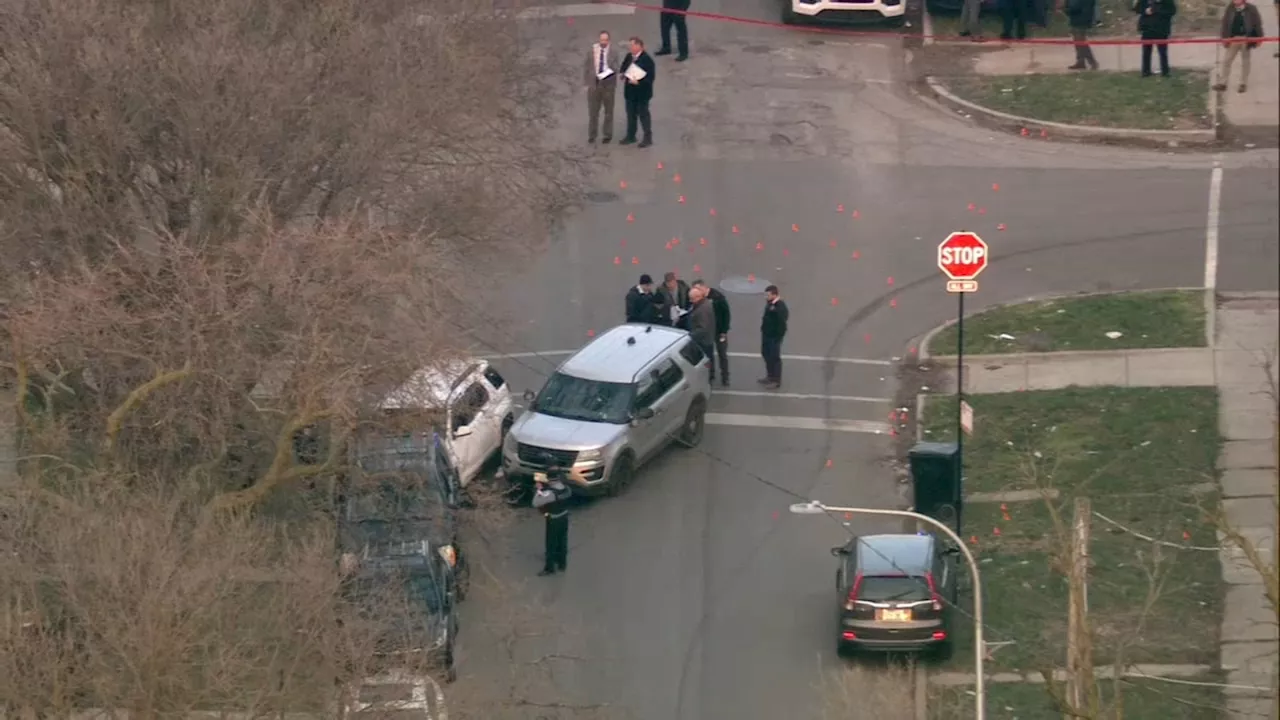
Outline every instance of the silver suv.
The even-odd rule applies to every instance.
[[[631,481],[637,469],[674,439],[691,448],[702,440],[708,398],[711,393],[710,375],[711,363],[685,330],[642,324],[625,324],[606,331],[562,364],[537,394],[526,392],[529,409],[516,420],[503,442],[503,469],[514,483],[551,468],[564,468],[577,489],[592,494],[616,494]]]

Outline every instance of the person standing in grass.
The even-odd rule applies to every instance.
[[[1241,59],[1241,67],[1240,82],[1237,89],[1241,94],[1246,91],[1251,65],[1250,58],[1252,50],[1259,44],[1248,39],[1264,37],[1261,17],[1257,7],[1245,0],[1232,0],[1225,9],[1221,24],[1221,38],[1225,41],[1214,90],[1221,92],[1226,90],[1230,78],[1231,66],[1238,55]]]
[[[1136,0],[1132,9],[1138,16],[1138,29],[1142,40],[1141,71],[1143,77],[1152,76],[1151,59],[1153,46],[1159,57],[1161,76],[1168,77],[1170,73],[1167,41],[1171,35],[1173,17],[1178,13],[1175,0]]]
[[[1094,23],[1097,4],[1095,0],[1067,0],[1066,11],[1069,21],[1072,39],[1075,43],[1076,61],[1069,69],[1083,69],[1087,68],[1095,70],[1099,67],[1091,47],[1087,42],[1087,34],[1089,29]]]
[[[980,22],[981,0],[964,0],[962,7],[961,15],[962,29],[960,33],[961,37],[970,37],[977,39],[981,37],[981,26]]]

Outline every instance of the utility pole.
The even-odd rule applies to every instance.
[[[1089,498],[1075,498],[1070,541],[1070,553],[1068,573],[1069,595],[1067,642],[1067,666],[1068,680],[1066,698],[1068,712],[1064,713],[1067,720],[1072,720],[1085,711],[1086,704],[1092,706],[1094,675],[1093,669],[1091,632],[1088,621],[1087,573],[1089,560],[1089,541],[1091,522],[1091,510]]]

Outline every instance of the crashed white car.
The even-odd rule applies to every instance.
[[[460,478],[460,485],[465,488],[500,451],[506,434],[514,422],[512,397],[507,382],[487,361],[474,359],[456,361],[417,370],[406,383],[385,398],[378,408],[383,411],[444,409],[447,430],[441,434]]]

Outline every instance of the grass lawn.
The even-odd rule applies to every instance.
[[[1174,24],[1175,37],[1217,32],[1225,3],[1214,0],[1180,0]],[[1101,12],[1101,25],[1090,32],[1096,37],[1136,36],[1137,17],[1130,9],[1133,3],[1129,0],[1099,0]],[[1047,27],[1043,28],[1028,23],[1028,37],[1069,37],[1069,27],[1066,15],[1058,11],[1053,13]],[[934,34],[941,40],[956,40],[961,28],[958,14],[935,14],[931,15]],[[981,18],[984,35],[989,38],[998,38],[1001,31],[1001,21],[997,12],[987,11]]]
[[[1069,523],[1074,497],[1089,496],[1094,510],[1138,532],[1182,546],[1216,546],[1216,536],[1199,507],[1216,504],[1216,493],[1193,486],[1213,481],[1218,447],[1216,390],[1209,388],[1074,388],[1065,390],[969,396],[975,411],[975,434],[965,444],[966,492],[1054,487],[1061,495],[1051,506],[1042,500],[1008,503],[968,503],[963,510],[963,533],[978,556],[983,577],[987,643],[1013,642],[995,649],[987,671],[1032,670],[1065,665],[1066,582],[1053,563],[1064,547],[1065,528],[1054,522],[1054,508],[1061,523]],[[1090,550],[1089,601],[1097,663],[1111,663],[1122,648],[1127,662],[1211,664],[1216,657],[1222,591],[1217,552],[1155,546],[1094,519]],[[931,398],[925,418],[928,439],[947,439],[955,418],[952,398]],[[955,669],[972,667],[971,624],[961,619],[953,628],[957,642]],[[1153,573],[1163,587],[1145,613]]]
[[[1125,720],[1217,720],[1222,717],[1224,701],[1219,688],[1163,683],[1142,678],[1129,678],[1122,682]],[[1026,683],[988,683],[987,688],[987,717],[993,720],[1061,720],[1063,713],[1056,707],[1045,685]],[[929,690],[929,720],[970,720],[973,716],[974,699],[968,687],[934,687]],[[1103,680],[1100,687],[1103,718],[1114,697],[1114,686],[1111,680]],[[1223,682],[1221,677],[1211,674],[1187,679],[1199,682]]]
[[[1161,291],[1157,292],[1135,292],[1071,297],[1001,306],[965,319],[965,354],[999,354],[1004,353],[1190,347],[1204,347],[1206,317],[1203,293],[1187,291]],[[957,326],[952,325],[939,332],[929,344],[932,355],[955,355],[958,348]],[[1123,334],[1112,340],[1105,334],[1112,330]]]
[[[992,76],[963,76],[949,79],[946,86],[958,96],[988,108],[1038,120],[1088,126],[1170,130],[1202,129],[1213,127],[1208,111],[1209,75],[1207,71],[1175,69],[1169,78],[1153,77],[1144,78],[1137,72],[1101,71],[1067,74],[1047,74]]]

